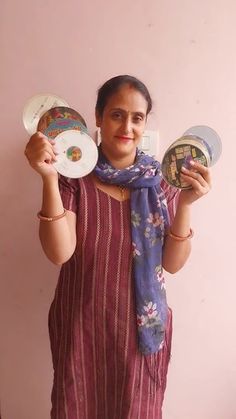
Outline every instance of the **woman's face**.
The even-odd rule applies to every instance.
[[[96,122],[101,131],[102,149],[104,153],[111,163],[116,167],[126,167],[134,163],[136,152],[136,148],[142,137],[146,123],[147,101],[141,93],[128,85],[124,85],[119,91],[110,97],[104,109],[102,116],[96,115]]]

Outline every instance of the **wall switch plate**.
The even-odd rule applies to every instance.
[[[143,134],[143,136],[139,146],[139,150],[140,149],[147,154],[152,156],[157,157],[159,150],[159,138],[158,131],[154,130],[145,130]]]

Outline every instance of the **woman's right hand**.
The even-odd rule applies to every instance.
[[[49,176],[57,176],[57,172],[52,163],[56,161],[56,155],[53,147],[55,143],[54,140],[49,140],[45,135],[40,132],[36,132],[30,139],[26,146],[25,151],[25,155],[29,162],[32,168],[39,173],[42,177]]]

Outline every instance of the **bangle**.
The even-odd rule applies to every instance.
[[[67,211],[65,208],[63,211],[63,213],[53,217],[47,217],[43,215],[42,214],[40,210],[37,214],[37,217],[42,221],[46,221],[50,222],[52,221],[56,221],[62,218],[66,215]]]
[[[194,234],[194,232],[190,227],[190,231],[188,235],[184,237],[183,236],[179,236],[175,234],[169,229],[168,233],[167,234],[168,236],[177,241],[184,241],[192,238]]]

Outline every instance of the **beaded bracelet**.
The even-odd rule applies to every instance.
[[[169,231],[167,233],[168,236],[177,241],[184,241],[190,239],[194,236],[194,232],[190,227],[190,231],[188,235],[189,236],[182,237],[184,236],[179,236],[175,234],[169,229]]]
[[[65,208],[63,211],[63,213],[53,217],[47,217],[41,214],[41,212],[40,210],[37,214],[37,217],[42,221],[46,221],[50,222],[52,221],[56,221],[62,218],[66,215],[67,211]]]

